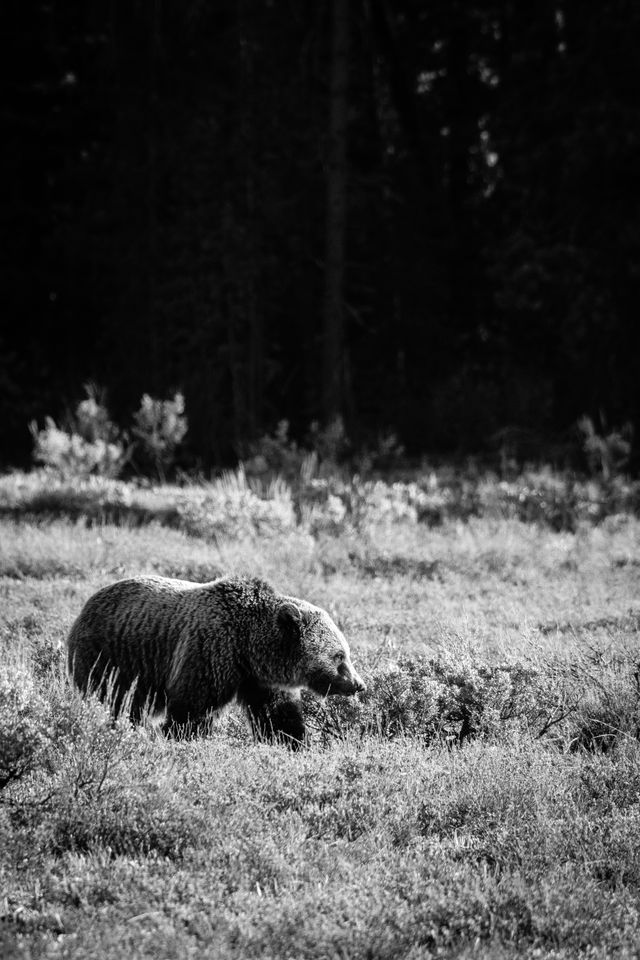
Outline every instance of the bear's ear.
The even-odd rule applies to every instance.
[[[288,644],[294,644],[300,641],[302,625],[302,615],[300,610],[292,601],[284,601],[279,607],[277,614],[277,623],[281,633]]]

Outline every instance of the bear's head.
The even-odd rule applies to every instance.
[[[308,688],[321,696],[338,694],[349,695],[366,691],[365,684],[353,666],[348,645],[342,633],[326,611],[305,601],[285,596],[278,609],[278,625],[286,640],[288,648],[295,654],[295,684]]]

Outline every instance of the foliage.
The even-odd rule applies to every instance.
[[[114,855],[146,854],[153,852],[163,857],[179,857],[185,847],[196,842],[203,826],[196,810],[175,803],[170,783],[162,768],[157,767],[160,752],[149,737],[136,730],[123,718],[113,721],[108,710],[95,702],[74,697],[60,702],[60,734],[52,764],[54,773],[46,806],[49,841],[57,851],[84,851],[105,847]]]
[[[0,512],[14,516],[29,514],[138,524],[152,521],[212,539],[222,535],[274,534],[297,526],[316,535],[354,530],[364,532],[377,526],[418,525],[436,527],[453,520],[467,520],[473,517],[517,520],[561,531],[575,531],[583,524],[593,525],[620,514],[640,515],[640,483],[619,476],[606,481],[579,479],[572,474],[545,470],[524,472],[512,480],[499,480],[492,474],[481,475],[443,472],[415,473],[415,479],[399,481],[365,479],[344,474],[314,475],[304,470],[291,482],[281,476],[248,474],[243,466],[208,483],[140,485],[98,476],[67,478],[44,471],[0,477]]]
[[[34,441],[34,460],[53,468],[66,478],[96,474],[102,476],[116,476],[121,470],[124,458],[124,450],[120,445],[106,442],[100,439],[90,442],[75,434],[70,434],[58,428],[51,417],[45,417],[45,429],[38,430],[35,420],[31,425],[31,431]]]
[[[36,689],[31,674],[26,670],[4,664],[0,668],[0,791],[20,780],[36,768],[41,760],[50,735],[50,718],[48,703]]]
[[[607,481],[617,474],[628,463],[631,452],[632,425],[628,423],[619,430],[614,429],[607,433],[599,434],[596,430],[592,419],[585,415],[578,422],[578,428],[584,437],[583,446],[592,474],[599,474]]]
[[[408,736],[429,743],[438,739],[454,745],[473,738],[502,739],[523,730],[534,739],[547,738],[562,749],[573,750],[580,748],[604,752],[629,739],[640,741],[640,684],[637,665],[626,660],[611,669],[594,673],[592,660],[584,656],[569,666],[558,659],[537,667],[528,662],[484,663],[474,656],[445,653],[437,658],[403,657],[367,674],[367,693],[357,701],[339,700],[320,703],[310,700],[308,704],[320,739],[341,738],[356,729],[362,737],[374,735],[387,739]]]
[[[402,462],[405,454],[405,448],[394,431],[387,431],[378,433],[373,443],[365,443],[362,449],[355,458],[358,473],[365,476],[374,471],[383,471],[388,472],[398,468]]]
[[[248,456],[242,460],[240,465],[243,471],[250,477],[263,477],[276,474],[283,477],[290,482],[297,480],[305,460],[309,457],[309,451],[299,448],[298,444],[290,438],[289,433],[290,425],[288,420],[284,419],[278,422],[273,434],[266,434],[258,440],[248,445]]]
[[[200,489],[196,487],[189,489],[178,498],[177,510],[180,524],[187,532],[214,540],[220,536],[242,537],[251,534],[274,535],[295,527],[295,519],[291,491],[283,484],[275,484],[260,496],[249,484],[243,470],[239,469],[236,473],[228,473],[218,480]]]
[[[323,428],[318,421],[312,422],[309,433],[310,446],[320,461],[334,474],[338,465],[344,461],[351,446],[347,433],[344,420],[341,416],[337,417]]]
[[[37,462],[53,468],[64,478],[85,477],[94,474],[107,477],[117,476],[122,470],[128,457],[125,447],[125,438],[111,421],[106,407],[95,384],[85,384],[86,398],[78,403],[74,416],[69,416],[66,429],[59,428],[51,417],[45,417],[45,429],[39,430],[36,422],[32,421],[30,428],[34,443],[33,458]]]
[[[137,438],[130,446],[126,435],[111,420],[100,389],[94,384],[85,384],[86,398],[77,405],[75,415],[68,416],[65,429],[59,428],[51,417],[46,417],[44,430],[39,430],[35,421],[29,424],[34,443],[33,458],[37,463],[43,463],[64,479],[69,481],[93,476],[115,478],[121,473],[135,448],[143,465],[151,466],[162,481],[187,430],[187,419],[184,413],[184,397],[177,392],[171,400],[157,400],[144,393],[139,409],[134,415],[133,435]]]
[[[335,477],[346,460],[351,444],[347,436],[343,419],[339,417],[323,428],[317,420],[312,422],[308,431],[307,446],[301,446],[289,436],[290,426],[289,420],[281,420],[272,435],[266,435],[249,446],[250,457],[240,463],[248,475],[258,477],[281,476],[294,485],[310,481],[319,476]]]
[[[143,457],[152,463],[159,478],[163,480],[174,459],[176,449],[183,440],[188,428],[183,394],[177,392],[172,399],[161,400],[153,398],[147,394],[143,395],[139,409],[133,416],[134,424],[132,432],[138,439]]]
[[[99,440],[106,442],[114,441],[119,438],[120,432],[116,425],[112,422],[106,405],[105,392],[97,384],[90,382],[84,385],[86,396],[76,407],[75,416],[68,418],[68,424],[69,432],[77,434],[90,443]]]
[[[0,481],[0,510],[15,515],[25,512],[37,515],[74,517],[91,523],[108,520],[113,522],[136,525],[152,521],[210,539],[223,535],[243,536],[251,532],[276,533],[296,525],[291,493],[287,485],[275,483],[259,493],[251,487],[241,469],[208,484],[180,486],[164,484],[156,486],[140,486],[126,482],[95,477],[70,481],[37,473],[14,475],[12,480]]]

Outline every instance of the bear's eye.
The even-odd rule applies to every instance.
[[[334,659],[337,663],[341,663],[345,661],[345,656],[344,652],[340,651],[334,655]]]

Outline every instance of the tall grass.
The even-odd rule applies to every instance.
[[[206,494],[240,506],[253,519],[218,528],[175,525],[154,509],[202,494],[189,488],[114,488],[121,499],[158,498],[145,518],[77,510],[60,493],[56,509],[31,509],[39,481],[16,476],[3,479],[4,504],[13,513],[0,522],[0,946],[7,956],[294,958],[489,957],[636,957],[640,946],[640,669],[637,570],[640,563],[640,521],[625,514],[557,529],[549,522],[528,523],[504,511],[473,516],[442,515],[437,526],[384,504],[386,495],[411,506],[408,492],[376,494],[360,513],[348,506],[328,524],[303,513],[290,483],[257,490],[246,478],[228,478]],[[211,720],[209,736],[191,741],[165,739],[151,723],[135,727],[71,688],[64,667],[64,641],[71,623],[91,591],[115,578],[145,571],[204,580],[222,573],[252,573],[327,607],[344,628],[369,689],[359,700],[306,701],[310,746],[297,754],[253,741],[244,720],[233,708]],[[263,502],[294,504],[288,523],[256,521],[249,492]],[[89,496],[108,487],[88,483]]]

